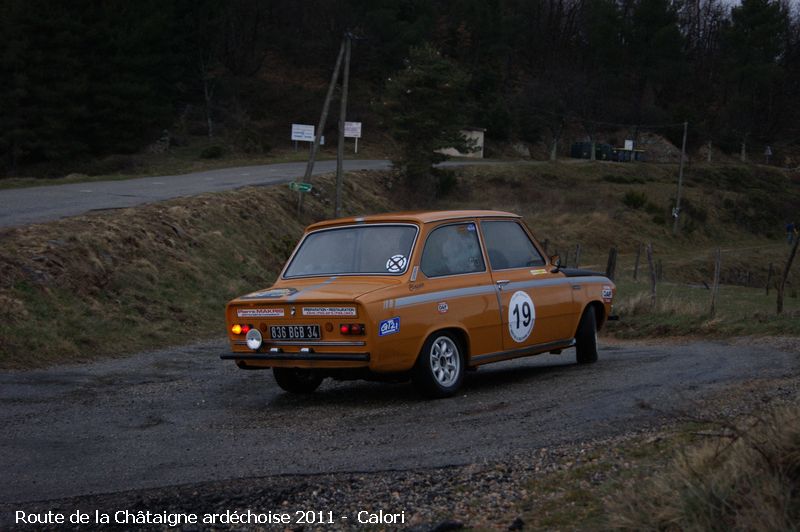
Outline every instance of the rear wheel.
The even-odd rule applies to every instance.
[[[579,325],[576,336],[576,359],[579,364],[586,364],[596,362],[598,358],[597,345],[597,333],[596,316],[595,311],[591,306],[585,309]]]
[[[451,334],[444,331],[431,335],[425,342],[414,369],[413,381],[417,388],[426,396],[437,398],[452,396],[461,386],[464,376],[464,362],[459,341]]]
[[[315,391],[323,381],[324,377],[312,370],[296,368],[280,368],[276,367],[272,369],[274,377],[278,385],[284,390],[288,392],[300,394],[309,394]]]

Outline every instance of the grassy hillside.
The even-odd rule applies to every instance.
[[[573,264],[576,243],[582,246],[580,266],[603,270],[610,246],[619,248],[617,276],[620,287],[618,305],[625,318],[614,330],[615,334],[634,336],[657,334],[798,334],[800,264],[792,277],[784,318],[774,318],[774,293],[763,295],[769,262],[779,269],[787,253],[780,212],[786,205],[800,205],[799,185],[779,171],[754,167],[691,167],[685,190],[687,216],[679,236],[673,236],[667,221],[677,168],[672,166],[583,162],[495,165],[459,169],[452,176],[450,193],[436,200],[409,195],[394,174],[361,172],[347,176],[344,213],[351,214],[417,208],[492,208],[522,213],[539,238]],[[314,179],[315,190],[307,199],[303,216],[296,218],[296,196],[284,186],[250,188],[89,215],[2,231],[0,239],[0,366],[20,368],[80,360],[220,335],[224,327],[222,311],[225,301],[250,289],[269,285],[307,223],[332,216],[333,181],[330,176]],[[656,311],[644,303],[646,265],[640,265],[640,282],[631,281],[636,248],[643,242],[652,242],[663,271]],[[723,268],[720,310],[714,321],[707,317],[708,290],[697,287],[711,280],[713,249],[723,248]]]

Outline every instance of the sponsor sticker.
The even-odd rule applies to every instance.
[[[439,302],[438,305],[437,309],[439,313],[443,314],[448,312],[449,308],[448,303],[446,302]]]
[[[297,292],[297,289],[293,288],[284,288],[282,289],[272,289],[264,291],[256,292],[247,295],[242,297],[242,299],[250,299],[273,298],[280,298],[284,297],[289,296]]]
[[[302,316],[336,316],[353,317],[357,315],[355,307],[303,307],[302,312]]]
[[[530,272],[533,276],[542,275],[547,273],[547,270],[545,269],[532,269],[534,270],[530,270]]]
[[[273,317],[283,317],[285,314],[283,308],[251,308],[247,309],[237,309],[237,316],[241,318]]]
[[[610,302],[612,299],[613,294],[612,289],[609,285],[604,285],[602,289],[602,298],[603,298],[605,302]]]
[[[400,317],[393,317],[393,318],[386,320],[381,321],[379,325],[379,336],[384,336],[392,334],[399,332],[400,328]]]

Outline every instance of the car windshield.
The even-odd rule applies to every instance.
[[[366,274],[399,275],[406,271],[413,243],[417,233],[416,225],[364,225],[322,230],[307,234],[286,270],[284,277],[294,277],[351,274]]]

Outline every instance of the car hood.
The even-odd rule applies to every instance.
[[[322,277],[282,280],[276,283],[272,287],[257,291],[237,298],[234,302],[286,303],[308,301],[322,302],[331,301],[354,301],[362,296],[378,290],[400,284],[400,278],[372,278],[360,276],[333,276],[331,277]]]

